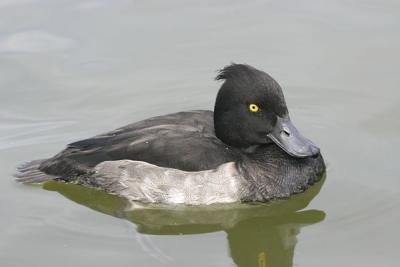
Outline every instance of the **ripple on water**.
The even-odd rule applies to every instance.
[[[60,132],[54,133],[55,130],[75,123],[74,121],[64,120],[41,120],[22,117],[18,117],[17,115],[0,114],[0,150],[6,149],[8,148],[39,144],[52,142],[60,140],[66,140],[70,138],[70,133]]]
[[[13,52],[35,53],[42,52],[57,51],[61,51],[69,49],[73,47],[76,41],[62,36],[58,36],[44,31],[36,30],[31,31],[27,31],[15,33],[4,37],[0,39],[0,53]]]

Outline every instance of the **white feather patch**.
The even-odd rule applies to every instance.
[[[225,163],[215,169],[202,171],[192,172],[183,171],[176,169],[161,167],[141,161],[123,160],[117,161],[106,161],[99,164],[95,167],[96,177],[97,181],[108,191],[135,201],[154,203],[163,203],[197,205],[204,204],[239,202],[248,192],[248,183],[238,172],[234,162]]]

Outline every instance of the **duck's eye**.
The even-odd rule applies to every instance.
[[[249,104],[248,108],[249,108],[250,111],[256,113],[254,112],[259,112],[259,110],[260,110],[258,105],[254,104]]]

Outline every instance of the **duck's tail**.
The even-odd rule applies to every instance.
[[[47,174],[40,170],[39,168],[41,163],[45,161],[47,159],[40,159],[42,160],[37,160],[21,163],[17,168],[17,173],[14,174],[14,177],[16,177],[16,181],[23,183],[42,183],[51,180],[56,179],[59,177],[53,175]]]

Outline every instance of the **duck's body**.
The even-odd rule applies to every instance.
[[[148,119],[122,127],[110,132],[70,144],[59,154],[41,164],[41,170],[59,176],[64,176],[69,174],[90,172],[94,166],[104,161],[128,159],[147,162],[162,167],[168,167],[185,171],[197,171],[213,169],[224,163],[237,160],[240,155],[236,148],[231,148],[215,136],[212,111],[189,111],[160,116]]]
[[[272,136],[276,127],[269,130],[257,129],[258,125],[253,119],[264,119],[263,114],[257,111],[256,117],[250,117],[244,121],[241,114],[232,114],[217,101],[215,114],[211,111],[192,111],[176,113],[152,118],[128,125],[111,132],[73,143],[60,153],[47,160],[35,161],[20,168],[19,179],[25,182],[42,182],[53,178],[99,188],[137,201],[163,203],[205,204],[242,201],[261,201],[288,196],[302,191],[320,179],[325,169],[322,157],[314,147],[306,147],[307,143],[299,148],[297,143],[292,144],[290,139],[280,140],[279,134]],[[292,126],[285,121],[279,122],[288,111],[272,103],[270,108],[284,114],[275,121],[275,125],[281,123],[281,132],[290,130]],[[251,71],[256,70],[245,65],[231,65],[244,67]],[[218,98],[224,97],[222,88]],[[244,130],[258,135],[247,134]],[[267,138],[267,134],[271,134],[271,138]],[[264,136],[265,131],[265,140],[259,136]],[[289,150],[285,149],[289,143]],[[269,116],[266,112],[265,119]]]

